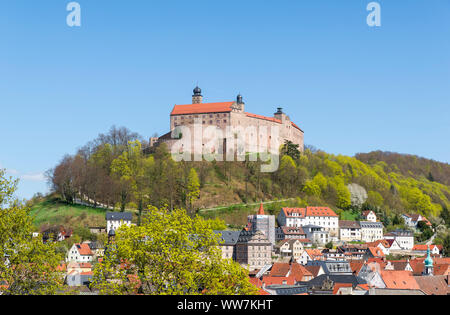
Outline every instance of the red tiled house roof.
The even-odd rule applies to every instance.
[[[349,288],[353,286],[352,283],[335,283],[333,291],[333,293],[331,294],[335,295],[337,294],[340,288]]]
[[[88,244],[85,243],[81,244],[77,243],[75,245],[80,255],[85,256],[92,256],[93,254]]]
[[[308,217],[312,216],[319,217],[319,216],[326,217],[338,217],[338,216],[331,208],[327,207],[308,207],[306,208],[283,208],[282,210],[284,213],[286,217],[291,217],[293,213],[297,213],[300,215],[297,217],[304,217],[308,216]]]
[[[382,279],[388,289],[398,289],[417,290],[421,290],[418,284],[410,271],[390,271],[382,270],[381,275]]]

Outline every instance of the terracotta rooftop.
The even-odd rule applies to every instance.
[[[359,223],[357,221],[353,221],[341,220],[339,222],[339,228],[348,229],[359,229],[361,228]]]
[[[200,114],[215,113],[224,113],[232,111],[231,107],[234,102],[220,102],[218,103],[203,103],[197,104],[179,105],[175,105],[172,112],[171,111],[171,116],[178,115]]]
[[[75,245],[80,255],[84,256],[93,255],[93,254],[88,244],[84,243],[81,244],[77,243]]]
[[[393,270],[399,271],[404,270],[409,266],[409,261],[405,260],[399,260],[395,261],[388,261],[385,268],[388,268],[389,263],[392,266]]]
[[[374,258],[375,257],[384,257],[385,255],[382,250],[378,247],[369,247],[368,249]]]
[[[352,261],[349,263],[353,273],[354,273],[358,274],[361,269],[362,268],[364,264],[363,262],[358,262]]]
[[[423,245],[417,244],[411,249],[414,251],[427,251],[428,249],[428,245]],[[430,250],[433,250],[436,246],[440,252],[443,248],[443,246],[441,245],[430,245]]]
[[[274,263],[270,272],[270,276],[275,277],[286,277],[291,269],[291,267],[289,263]]]
[[[299,217],[301,218],[314,216],[312,217],[338,217],[338,216],[331,208],[327,207],[309,207],[305,208],[283,208],[282,210],[284,213],[286,217]],[[298,216],[293,216],[293,214],[298,214]]]
[[[275,118],[269,117],[264,116],[250,113],[245,113],[247,117],[249,117],[258,119],[265,120],[278,123],[282,124],[280,120]]]
[[[297,235],[306,235],[306,233],[304,232],[302,227],[294,227],[282,226],[281,228],[284,234]]]
[[[305,249],[305,251],[308,255],[310,258],[314,260],[319,258],[323,256],[322,252],[318,249]]]
[[[282,284],[293,285],[298,282],[304,281],[306,279],[303,277],[308,277],[311,279],[315,276],[307,269],[303,266],[298,263],[274,263],[271,270],[269,275],[263,277],[263,281],[265,285],[279,284],[280,285]]]
[[[365,243],[370,247],[376,247],[380,245],[381,244],[386,248],[390,248],[391,244],[387,241],[389,240],[381,239],[383,240],[379,240],[372,242]],[[396,240],[391,240],[392,242]]]
[[[322,268],[321,266],[314,266],[308,265],[303,267],[305,267],[305,269],[306,269],[312,274],[314,278],[318,276],[318,274]]]
[[[421,290],[418,284],[410,271],[391,271],[381,270],[381,276],[383,281],[388,289],[400,289],[417,290]]]
[[[344,288],[348,288],[353,287],[352,283],[335,283],[334,286],[333,293],[331,294],[336,295],[338,293],[339,289]]]
[[[442,276],[417,276],[419,277],[414,277],[420,288],[425,294],[430,295],[447,295],[448,288],[446,280],[445,281],[446,277]]]

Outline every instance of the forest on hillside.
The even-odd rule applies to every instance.
[[[374,165],[379,162],[385,162],[387,165],[386,170],[389,172],[396,172],[406,176],[417,178],[425,177],[431,181],[435,181],[448,186],[450,185],[450,164],[436,161],[413,155],[396,153],[392,152],[375,151],[368,153],[359,153],[354,156],[365,164]]]
[[[376,162],[377,154],[367,155],[360,154],[356,157],[329,154],[309,147],[302,154],[293,143],[287,143],[280,149],[280,167],[276,173],[260,173],[260,162],[174,162],[165,145],[161,145],[152,154],[146,154],[139,135],[125,128],[112,127],[107,134],[102,134],[81,148],[73,155],[66,155],[47,175],[52,188],[66,203],[73,203],[77,198],[97,205],[112,207],[118,210],[135,209],[142,213],[149,205],[160,207],[167,205],[170,209],[178,207],[185,208],[192,215],[202,208],[222,205],[294,198],[298,206],[330,206],[338,213],[350,209],[357,211],[368,209],[375,210],[388,226],[401,213],[418,213],[438,220],[447,213],[450,205],[450,188],[435,170],[437,162],[429,161],[429,166],[420,158],[420,167],[413,163],[397,165],[401,159],[397,159],[395,164],[382,158]],[[427,171],[434,177],[426,176]]]

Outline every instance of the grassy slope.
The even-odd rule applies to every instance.
[[[61,224],[65,226],[87,225],[90,226],[106,226],[105,214],[107,210],[100,209],[96,209],[84,206],[76,205],[70,205],[61,202],[55,198],[49,198],[35,204],[31,209],[31,214],[34,218],[34,224],[38,227],[45,223],[54,224]]]

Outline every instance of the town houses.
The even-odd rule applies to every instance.
[[[425,225],[430,226],[431,226],[431,224],[427,218],[419,214],[402,214],[402,218],[404,219],[406,225],[412,228],[415,228],[415,230],[418,226],[419,222],[424,222]]]
[[[450,292],[448,284],[450,277],[450,258],[443,257],[443,246],[437,245],[415,244],[414,233],[410,230],[399,229],[386,231],[382,223],[378,221],[375,213],[371,211],[365,212],[360,216],[361,221],[339,220],[339,216],[330,207],[280,208],[278,216],[267,214],[262,202],[254,213],[246,216],[247,222],[240,230],[215,230],[222,259],[235,261],[247,271],[250,282],[259,288],[260,294],[271,295],[394,295],[398,294],[419,295],[446,294]],[[103,244],[97,240],[74,243],[67,252],[65,262],[58,268],[65,279],[66,286],[88,294],[95,294],[88,289],[94,275],[94,266],[103,259],[114,242],[116,231],[122,227],[132,225],[133,214],[129,213],[106,212],[106,227],[96,227],[95,232],[107,235],[108,244]],[[43,229],[46,240],[58,242],[69,236],[71,231],[59,226]]]
[[[388,240],[394,240],[397,242],[401,249],[406,250],[411,250],[414,246],[414,234],[412,231],[404,230],[395,230],[385,235],[384,238]]]
[[[275,225],[272,218],[264,213],[264,208],[262,203],[255,215],[248,216],[248,225],[242,231],[215,231],[221,233],[223,258],[227,257],[236,261],[249,271],[250,281],[258,287],[263,294],[310,294],[365,295],[408,294],[430,294],[434,291],[447,294],[450,269],[450,259],[442,258],[442,246],[414,245],[414,236],[411,231],[399,230],[385,232],[383,224],[377,221],[375,213],[371,211],[365,212],[360,216],[364,221],[339,220],[339,216],[329,207],[281,208]],[[275,246],[268,238],[275,235]]]

